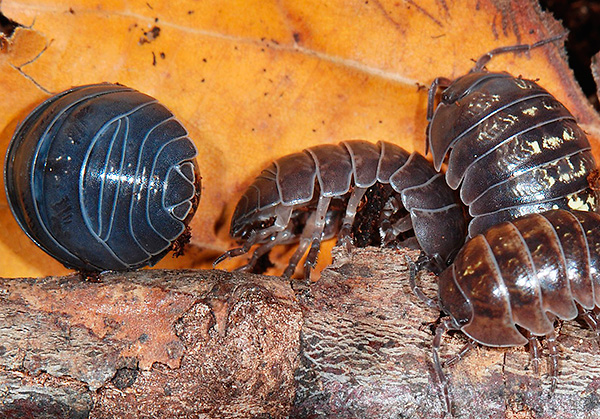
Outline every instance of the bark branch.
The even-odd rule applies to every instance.
[[[275,278],[235,274],[219,271],[171,271],[147,270],[124,275],[113,274],[102,277],[99,282],[83,282],[76,276],[60,278],[1,280],[0,285],[2,300],[0,307],[0,349],[2,353],[0,373],[0,417],[38,417],[36,412],[46,412],[44,417],[69,418],[146,418],[232,417],[283,417],[289,412],[295,389],[293,374],[298,364],[299,339],[302,317],[296,298],[289,287]]]
[[[335,248],[333,265],[324,271],[319,281],[296,293],[280,278],[212,271],[150,271],[103,276],[99,282],[83,282],[77,277],[0,280],[0,417],[37,417],[37,413],[56,418],[239,417],[299,417],[374,418],[403,417],[433,418],[442,416],[442,405],[431,363],[432,329],[440,314],[421,303],[409,289],[404,255],[416,258],[416,252],[358,248],[350,256]],[[557,390],[552,396],[544,357],[539,377],[533,374],[526,348],[497,349],[478,347],[457,365],[446,368],[456,417],[550,418],[555,417],[589,418],[600,416],[600,357],[594,334],[573,321],[559,325],[560,372]],[[466,342],[460,333],[445,337],[441,355],[449,358]],[[435,296],[436,287],[433,275],[423,275],[419,281],[427,295]]]

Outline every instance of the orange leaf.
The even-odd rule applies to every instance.
[[[454,78],[467,72],[477,58],[493,48],[520,43],[532,43],[563,31],[560,25],[542,12],[534,0],[420,1],[416,0],[248,1],[110,1],[2,0],[0,7],[6,16],[24,26],[16,30],[0,54],[0,152],[4,153],[16,125],[40,101],[71,86],[105,81],[122,83],[152,95],[169,107],[188,129],[200,152],[198,159],[203,178],[203,193],[198,211],[192,223],[194,250],[181,260],[164,259],[160,267],[209,267],[214,257],[232,245],[227,235],[228,221],[240,195],[257,174],[275,158],[320,143],[332,143],[355,138],[392,141],[410,150],[424,151],[426,121],[427,87],[436,76]],[[549,45],[524,54],[506,54],[492,60],[488,67],[535,79],[559,98],[578,118],[596,149],[600,133],[600,120],[582,94],[556,45]],[[33,276],[62,274],[67,271],[34,246],[19,230],[2,195],[0,199],[0,276]]]

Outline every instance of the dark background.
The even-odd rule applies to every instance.
[[[600,106],[596,92],[596,86],[590,69],[591,57],[600,50],[600,1],[584,0],[540,0],[541,7],[553,14],[555,18],[562,21],[563,26],[569,30],[569,34],[566,45],[570,66],[573,70],[577,79],[586,95],[595,108],[600,111]]]

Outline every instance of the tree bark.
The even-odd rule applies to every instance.
[[[215,271],[177,271],[145,270],[133,273],[104,275],[96,282],[82,281],[79,276],[38,279],[7,279],[0,282],[2,301],[0,308],[1,394],[0,417],[95,418],[282,417],[288,414],[295,391],[294,372],[298,365],[298,350],[302,315],[296,299],[289,286],[280,279]]]
[[[409,289],[405,256],[416,258],[418,252],[375,248],[357,249],[349,254],[335,247],[333,264],[312,285],[294,290],[280,278],[219,271],[175,271],[145,270],[133,273],[104,275],[96,282],[84,281],[77,275],[59,278],[0,280],[0,417],[91,418],[219,418],[294,417],[379,418],[399,417],[442,418],[442,400],[431,362],[431,343],[440,312],[426,307]],[[477,347],[455,366],[446,367],[455,417],[474,418],[600,418],[600,357],[593,333],[574,321],[558,324],[560,358],[558,387],[552,395],[544,357],[540,375],[533,374],[526,348],[504,349]],[[443,338],[442,357],[457,353],[466,340],[460,332]],[[426,294],[434,298],[436,293],[435,276],[423,273],[418,281]]]

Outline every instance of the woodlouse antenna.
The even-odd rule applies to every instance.
[[[486,64],[496,55],[512,52],[530,51],[530,50],[547,44],[552,43],[564,38],[569,34],[566,31],[560,34],[537,42],[533,44],[521,44],[509,46],[501,47],[494,49],[483,55],[478,59],[473,68],[470,72],[478,72],[482,71]]]
[[[437,92],[438,88],[446,88],[453,82],[450,79],[442,77],[437,77],[432,83],[429,89],[428,94],[427,121],[431,121],[434,113],[434,104],[435,96]],[[426,154],[429,152],[427,147],[425,153]],[[428,142],[426,142],[427,146],[428,147]]]

